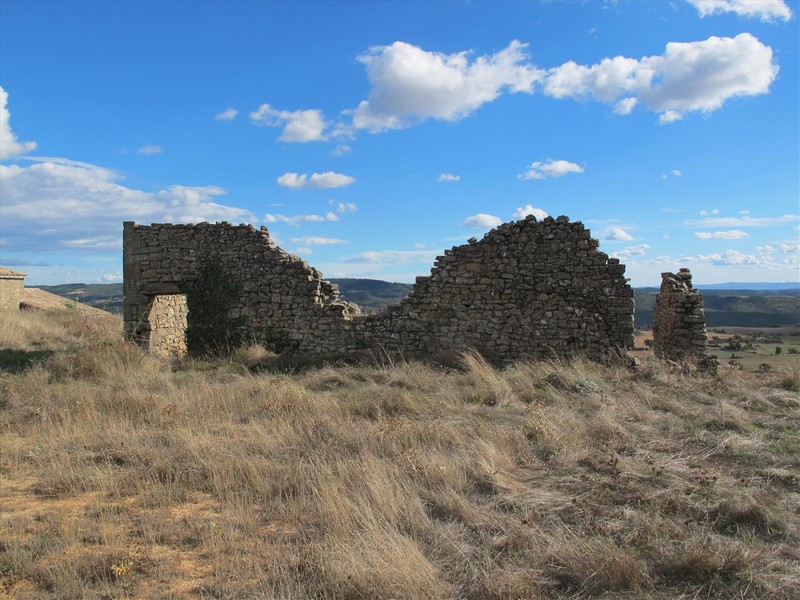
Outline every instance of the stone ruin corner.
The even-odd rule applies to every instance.
[[[718,364],[717,359],[708,354],[706,324],[702,294],[692,286],[692,276],[689,269],[681,268],[677,274],[669,272],[662,273],[662,280],[659,294],[656,299],[653,318],[653,350],[657,357],[683,364],[693,366],[706,371],[716,371]]]

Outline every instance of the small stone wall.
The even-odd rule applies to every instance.
[[[471,347],[496,362],[584,353],[600,360],[633,345],[633,292],[624,276],[625,267],[598,250],[598,243],[580,222],[571,223],[567,217],[538,221],[530,215],[526,220],[503,224],[478,240],[444,251],[427,277],[420,277],[407,299],[377,315],[360,316],[357,307],[340,299],[337,287],[302,260],[276,247],[267,230],[245,225],[217,224],[140,226],[128,221],[124,227],[125,328],[128,336],[153,347],[152,333],[165,325],[151,325],[154,298],[164,294],[186,294],[188,308],[186,337],[189,350],[256,342],[280,353],[345,355],[365,352],[396,353],[408,357],[433,355]]]
[[[660,291],[656,299],[653,320],[653,345],[655,356],[678,362],[704,364],[708,361],[707,344],[703,298],[700,292],[692,287],[690,270],[682,267],[677,274],[667,272],[663,273]]]
[[[18,311],[24,294],[24,279],[27,275],[4,267],[0,267],[0,312],[7,312]]]

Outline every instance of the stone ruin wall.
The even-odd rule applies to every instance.
[[[357,307],[340,299],[337,287],[323,279],[319,271],[276,246],[265,227],[258,230],[249,225],[214,224],[141,226],[128,221],[124,227],[125,326],[127,335],[164,354],[163,321],[156,322],[149,316],[164,295],[185,295],[188,309],[187,341],[190,348],[196,347],[195,340],[211,339],[231,345],[256,342],[280,353],[315,355],[344,355],[371,352],[425,357],[472,347],[497,363],[524,358],[544,358],[581,352],[599,360],[633,345],[633,292],[624,276],[625,267],[598,250],[598,243],[584,226],[565,217],[540,221],[530,216],[524,220],[503,224],[480,239],[448,250],[438,258],[428,277],[419,277],[408,298],[376,315],[359,315]]]
[[[713,369],[715,361],[707,354],[707,337],[702,293],[692,287],[692,276],[689,269],[683,268],[676,274],[668,272],[662,273],[662,283],[656,301],[653,317],[653,350],[657,357],[681,363],[693,363],[703,368]]]
[[[23,299],[24,293],[24,280],[26,274],[8,269],[4,267],[0,267],[0,312],[9,313],[18,311],[20,307],[20,303]]]

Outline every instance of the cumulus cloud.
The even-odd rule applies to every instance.
[[[308,245],[331,245],[348,244],[346,240],[335,238],[330,238],[315,236],[305,236],[301,237],[290,238],[292,243]]]
[[[546,162],[539,161],[532,163],[526,172],[519,175],[518,177],[524,179],[540,179],[560,177],[570,173],[581,173],[585,170],[577,164],[564,160],[558,160],[548,159]]]
[[[524,219],[528,215],[532,215],[538,219],[538,220],[542,220],[548,216],[548,213],[541,209],[532,206],[529,204],[523,207],[518,207],[516,211],[511,215],[516,219]]]
[[[214,186],[189,186],[175,185],[153,192],[134,189],[121,185],[122,176],[114,171],[86,163],[55,158],[38,157],[32,166],[0,165],[0,178],[3,188],[3,201],[0,205],[0,236],[16,249],[56,250],[61,247],[84,250],[99,250],[121,247],[121,221],[186,223],[208,221],[255,222],[255,217],[249,210],[223,205],[217,199],[225,194],[224,189]]]
[[[321,111],[317,109],[289,111],[275,109],[268,104],[262,104],[257,111],[251,112],[249,116],[253,124],[258,126],[283,127],[283,131],[278,139],[285,142],[294,143],[303,143],[313,141],[323,141],[327,139],[326,130],[329,125],[325,120]]]
[[[0,87],[0,160],[5,160],[31,152],[36,148],[36,142],[18,142],[16,136],[13,132],[10,126],[10,118],[11,114],[7,107],[8,101],[8,95],[4,88]]]
[[[228,108],[226,110],[216,114],[214,119],[220,121],[231,121],[235,119],[238,115],[239,111],[233,108]]]
[[[681,171],[677,169],[673,169],[671,172],[673,176],[680,177],[682,176],[682,172]]]
[[[462,227],[475,228],[481,228],[483,229],[496,227],[502,223],[501,219],[495,216],[483,213],[479,213],[465,219],[461,224]]]
[[[704,209],[698,212],[700,213],[697,213],[701,216],[712,215],[716,215],[720,213],[719,209],[713,208],[715,209],[708,210]]]
[[[611,241],[631,241],[635,239],[635,238],[622,228],[614,228],[606,235],[606,240]]]
[[[772,50],[749,33],[742,33],[733,38],[713,36],[704,41],[692,42],[671,42],[666,45],[664,54],[635,59],[620,56],[605,59],[593,66],[586,66],[570,61],[548,71],[544,83],[544,94],[556,98],[593,99],[614,105],[617,114],[629,114],[636,105],[659,113],[659,121],[664,124],[681,120],[687,112],[698,111],[709,113],[720,108],[729,98],[767,93],[778,72],[778,66],[773,63]]]
[[[146,145],[137,149],[137,153],[145,155],[154,155],[163,153],[163,147],[156,145]]]
[[[618,251],[614,252],[613,255],[619,258],[625,258],[636,255],[643,255],[651,247],[647,244],[642,244],[640,245],[627,247]]]
[[[791,19],[792,13],[785,0],[688,0],[686,1],[697,9],[701,17],[717,14],[734,13],[740,16],[751,18],[757,18],[763,21],[770,22],[780,19],[787,21]]]
[[[350,176],[333,172],[317,173],[313,173],[310,177],[306,174],[302,174],[287,172],[277,178],[278,185],[294,189],[309,188],[336,188],[348,186],[355,183],[356,179]]]
[[[403,128],[432,118],[448,121],[456,121],[471,114],[484,104],[494,100],[503,93],[533,92],[535,83],[543,77],[543,71],[527,62],[526,44],[514,40],[504,49],[492,55],[482,55],[470,61],[468,51],[449,54],[427,51],[407,43],[398,41],[388,46],[375,47],[357,59],[366,65],[368,79],[371,85],[367,100],[362,101],[356,109],[350,111],[355,129],[366,129],[372,132]]]
[[[750,237],[748,233],[738,230],[730,230],[728,231],[700,232],[694,233],[694,237],[700,239],[721,239],[732,240],[748,238]]]
[[[460,175],[453,174],[447,173],[440,173],[436,181],[440,182],[447,183],[460,181]]]
[[[332,221],[338,221],[339,219],[337,215],[333,212],[329,212],[324,215],[312,214],[288,216],[281,214],[272,214],[268,213],[264,215],[264,222],[269,223],[276,223],[280,222],[295,226],[305,223]]]

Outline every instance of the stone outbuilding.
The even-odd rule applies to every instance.
[[[0,266],[0,312],[18,311],[23,298],[24,290],[24,279],[27,274],[13,270]]]

